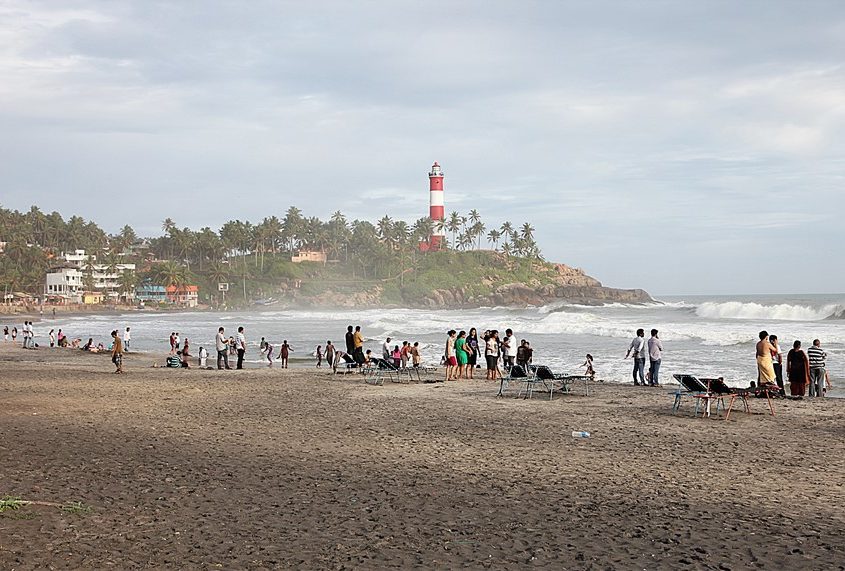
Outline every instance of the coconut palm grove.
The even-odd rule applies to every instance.
[[[517,225],[507,221],[496,227],[488,227],[475,208],[464,215],[456,211],[436,223],[426,216],[410,223],[386,215],[376,221],[350,220],[338,210],[326,220],[305,216],[299,208],[291,206],[282,217],[270,216],[257,223],[232,219],[218,228],[180,228],[174,219],[164,219],[159,236],[140,237],[129,224],[111,235],[96,223],[75,215],[65,219],[59,212],[45,213],[36,206],[25,212],[0,208],[0,287],[6,296],[18,291],[38,298],[45,294],[45,275],[64,264],[63,253],[84,250],[87,256],[81,266],[82,282],[87,291],[95,288],[95,266],[118,275],[108,286],[110,298],[132,304],[136,288],[148,282],[167,286],[198,285],[200,302],[221,306],[218,284],[230,284],[224,299],[228,307],[244,306],[256,299],[299,293],[313,295],[330,289],[338,292],[362,290],[378,283],[384,299],[399,303],[437,287],[473,286],[474,282],[496,273],[494,281],[506,281],[543,259],[529,222]],[[429,238],[436,227],[447,235],[439,251],[420,252],[419,244]],[[131,263],[136,269],[120,269]],[[501,272],[517,274],[502,277]]]

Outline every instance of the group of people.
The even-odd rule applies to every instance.
[[[34,339],[35,335],[31,321],[25,321],[20,332],[22,339],[22,348],[27,349],[36,349],[38,346]],[[16,326],[12,326],[11,333],[8,326],[4,326],[4,341],[8,342],[10,335],[12,342],[16,342],[19,332]]]
[[[418,368],[421,363],[421,356],[418,341],[412,344],[408,341],[403,341],[402,346],[395,344],[391,347],[392,339],[388,336],[382,346],[382,358],[398,369],[406,369],[409,365],[414,368]],[[372,359],[370,350],[365,353],[365,361],[367,357]]]
[[[505,335],[501,337],[498,330],[486,330],[479,339],[477,329],[473,327],[466,331],[448,330],[443,359],[445,366],[445,380],[474,379],[474,369],[481,365],[482,359],[486,367],[486,380],[501,379],[501,370],[510,371],[515,364],[526,369],[533,359],[533,350],[527,340],[523,339],[518,342],[511,329],[505,329]]]
[[[646,341],[644,329],[640,328],[636,330],[636,335],[630,344],[624,358],[633,358],[633,381],[635,386],[659,386],[659,374],[662,358],[663,346],[659,336],[659,329],[651,329],[651,337]],[[649,362],[649,368],[647,374],[645,370],[646,358]],[[592,359],[588,354],[588,361],[592,364]]]
[[[803,351],[801,340],[795,340],[786,357],[786,380],[789,384],[790,397],[824,397],[830,385],[829,375],[826,366],[827,353],[823,350],[819,339],[813,339],[812,346]],[[758,373],[758,386],[776,385],[780,394],[785,394],[783,367],[784,357],[776,335],[771,335],[765,330],[759,333],[759,340],[756,345],[756,357]]]

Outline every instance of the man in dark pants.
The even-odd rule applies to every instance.
[[[349,325],[346,332],[345,337],[346,353],[350,356],[354,354],[355,348],[354,341],[353,326]]]
[[[225,369],[231,369],[228,362],[228,343],[224,335],[224,327],[219,327],[215,343],[217,351],[217,369],[223,369],[225,363]]]
[[[633,379],[635,385],[646,385],[644,374],[645,359],[647,353],[646,342],[644,338],[644,329],[638,329],[635,337],[631,343],[625,357],[633,356]]]
[[[243,369],[243,361],[246,348],[244,330],[243,326],[239,327],[236,339],[237,358],[237,362],[236,369]]]
[[[769,341],[776,351],[772,353],[773,368],[775,372],[776,382],[780,390],[780,395],[785,396],[782,368],[783,356],[782,352],[779,347],[777,335],[769,335]]]

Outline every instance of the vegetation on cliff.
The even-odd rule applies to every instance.
[[[162,235],[141,239],[129,224],[111,236],[95,223],[74,215],[66,220],[57,212],[46,214],[34,205],[27,213],[0,208],[0,242],[4,242],[0,265],[0,286],[6,291],[24,291],[39,296],[43,291],[46,271],[61,264],[61,253],[82,249],[92,256],[84,273],[93,290],[93,264],[116,268],[123,263],[134,263],[138,271],[126,271],[119,277],[119,293],[130,292],[144,280],[165,285],[198,284],[210,302],[219,282],[231,283],[228,303],[246,303],[255,298],[281,295],[302,298],[336,292],[340,294],[376,290],[385,302],[399,303],[423,297],[434,288],[464,288],[472,295],[482,295],[490,285],[507,281],[531,279],[531,260],[542,260],[530,223],[517,226],[508,221],[496,228],[488,228],[475,209],[464,216],[455,211],[437,225],[447,234],[444,244],[449,251],[421,252],[418,245],[432,234],[437,224],[425,216],[411,224],[385,216],[374,223],[363,220],[348,221],[339,210],[327,221],[303,216],[300,210],[292,206],[281,219],[273,215],[256,224],[233,219],[216,231],[208,227],[197,230],[179,228],[170,217],[162,223]],[[292,263],[291,255],[303,250],[325,253],[327,264]],[[481,252],[484,239],[499,253]]]

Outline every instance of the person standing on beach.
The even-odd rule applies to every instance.
[[[55,347],[55,338],[54,329],[49,330],[49,345],[51,348]]]
[[[479,342],[476,328],[471,328],[467,337],[467,348],[469,349],[468,356],[467,368],[469,375],[469,379],[473,379],[474,369],[478,363],[479,351]]]
[[[391,350],[390,346],[391,338],[387,337],[382,347],[382,351],[383,355],[382,356],[384,360],[390,360],[391,356]]]
[[[823,397],[825,394],[826,362],[827,353],[821,349],[820,339],[814,339],[812,347],[807,349],[807,354],[809,362],[809,396],[814,397]]]
[[[237,356],[237,360],[236,369],[243,369],[243,362],[246,349],[246,344],[243,326],[239,326],[237,332],[236,342]]]
[[[485,344],[485,356],[487,369],[486,378],[488,380],[495,380],[500,377],[498,369],[498,361],[500,349],[497,331],[493,330],[484,336]]]
[[[448,330],[445,348],[445,381],[452,381],[457,380],[454,376],[457,365],[457,359],[455,354],[456,330]]]
[[[130,349],[131,336],[130,327],[127,326],[123,335],[123,341],[124,351],[128,353]]]
[[[646,342],[644,338],[644,329],[637,329],[636,336],[631,343],[625,357],[633,356],[633,381],[636,386],[642,385],[646,385],[644,374],[644,370],[646,354]]]
[[[787,378],[790,384],[790,395],[794,397],[804,397],[806,384],[810,377],[809,360],[807,356],[801,348],[801,341],[795,340],[792,348],[787,355]]]
[[[279,357],[283,368],[288,368],[289,357],[289,353],[293,351],[292,347],[288,344],[287,340],[283,340],[280,350]]]
[[[200,346],[198,354],[198,363],[201,369],[205,369],[207,365],[208,351],[202,346]]]
[[[468,360],[468,355],[466,351],[466,331],[461,330],[459,333],[455,342],[455,354],[458,366],[457,379],[464,378],[468,378],[466,374],[466,368]]]
[[[758,387],[775,384],[776,377],[772,359],[772,354],[775,350],[769,340],[769,336],[767,331],[764,330],[759,333],[759,340],[756,346],[756,358],[758,373]]]
[[[11,332],[11,337],[13,344],[14,342],[15,344],[18,332],[18,331],[15,325],[12,329]]]
[[[175,350],[179,352],[180,346],[180,335],[177,331],[174,336]]]
[[[414,368],[419,368],[421,361],[421,356],[419,350],[419,342],[414,342],[413,347],[412,345],[411,351],[412,363]]]
[[[347,328],[347,331],[345,335],[345,340],[346,352],[350,357],[353,356],[355,347],[354,340],[353,326],[349,325]]]
[[[361,332],[361,326],[359,325],[355,327],[355,331],[353,336],[354,352],[353,357],[360,366],[364,361],[364,352],[363,350],[364,338]]]
[[[330,368],[334,364],[335,348],[331,341],[332,340],[327,340],[325,350],[325,356],[327,364]]]
[[[773,363],[773,368],[775,372],[776,382],[782,396],[785,395],[784,387],[782,366],[783,362],[783,353],[779,346],[777,335],[769,335],[769,341],[774,349],[771,354]]]
[[[170,346],[170,353],[171,355],[175,354],[176,350],[175,332],[171,332],[169,340]]]
[[[321,369],[323,357],[322,346],[318,345],[316,348],[315,354],[317,361],[316,367]]]
[[[8,326],[4,326],[4,343],[9,341],[9,330]]]
[[[224,327],[219,327],[215,342],[217,353],[217,369],[219,370],[223,369],[225,364],[225,369],[230,370],[231,368],[228,361],[228,349],[229,347],[228,342],[224,334]]]
[[[651,337],[648,342],[648,348],[650,363],[649,376],[650,378],[650,386],[659,386],[659,381],[658,376],[662,358],[662,354],[663,348],[662,343],[658,336],[658,329],[651,329]]]
[[[115,373],[120,374],[123,372],[122,367],[123,351],[122,342],[117,330],[113,330],[111,334],[113,338],[112,355],[112,361],[116,367]]]

